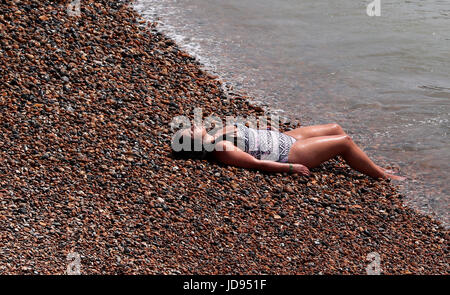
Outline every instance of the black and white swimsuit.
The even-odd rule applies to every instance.
[[[237,146],[247,153],[260,160],[268,160],[285,163],[288,162],[288,158],[289,152],[296,139],[290,136],[280,132],[269,130],[255,129],[246,127],[245,125],[237,123],[233,125],[237,128]]]

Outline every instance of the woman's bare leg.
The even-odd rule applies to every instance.
[[[313,126],[301,127],[284,133],[291,136],[298,140],[314,137],[324,136],[337,135],[341,135],[345,134],[345,133],[341,126],[337,124],[333,123],[334,124],[315,125]]]
[[[358,171],[373,178],[380,178],[391,177],[392,175],[384,173],[384,170],[372,162],[368,156],[358,147],[348,135],[334,135],[330,136],[325,136],[315,137],[299,140],[293,145],[289,154],[289,162],[303,164],[309,168],[313,168],[318,166],[322,163],[338,155],[342,156],[349,166]]]

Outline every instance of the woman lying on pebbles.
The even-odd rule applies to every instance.
[[[342,157],[352,168],[375,179],[388,178],[404,181],[403,177],[397,176],[378,166],[360,149],[338,124],[330,124],[302,127],[283,133],[275,131],[249,128],[241,124],[235,124],[227,126],[213,134],[209,134],[204,127],[193,126],[182,130],[178,134],[178,142],[184,147],[176,152],[193,157],[199,153],[204,157],[208,154],[221,162],[226,164],[249,169],[255,169],[272,172],[289,172],[309,175],[309,170],[338,155]]]

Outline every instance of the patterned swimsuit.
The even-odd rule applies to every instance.
[[[288,135],[278,132],[269,130],[261,130],[249,128],[244,125],[235,123],[237,124],[233,124],[237,127],[237,146],[247,153],[261,160],[268,160],[285,163],[288,162],[288,157],[290,149],[295,142],[296,139]]]

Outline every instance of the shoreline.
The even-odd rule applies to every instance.
[[[0,106],[2,110],[0,168],[0,200],[4,203],[0,209],[1,247],[0,273],[65,273],[68,253],[81,254],[81,273],[90,274],[366,274],[368,253],[379,252],[383,274],[448,274],[448,232],[440,223],[405,206],[402,197],[388,181],[374,181],[352,171],[342,161],[332,160],[313,170],[310,178],[284,174],[270,174],[219,165],[215,162],[173,159],[170,153],[170,121],[177,115],[192,115],[193,108],[201,106],[206,114],[242,116],[263,115],[263,110],[245,97],[225,95],[220,81],[201,69],[201,65],[151,25],[146,31],[132,7],[119,1],[82,1],[81,17],[67,16],[65,3],[33,0],[16,7],[14,3],[0,4],[4,15],[0,16],[2,57],[0,63]]]
[[[293,48],[299,49],[314,44],[318,39],[304,36],[304,42],[300,41],[303,30],[298,30],[293,39],[283,33],[289,28],[276,27],[274,18],[264,21],[259,15],[254,18],[255,26],[245,26],[245,18],[233,20],[239,14],[251,13],[255,6],[250,3],[242,4],[242,11],[238,12],[230,7],[236,8],[237,2],[230,3],[229,13],[221,14],[228,5],[222,3],[217,5],[207,2],[190,1],[185,3],[175,1],[134,0],[133,7],[144,19],[157,22],[157,30],[174,41],[181,48],[199,61],[206,72],[216,74],[223,85],[234,86],[235,93],[243,93],[259,103],[264,102],[274,111],[289,118],[300,120],[303,126],[338,122],[378,165],[395,169],[410,179],[397,186],[397,190],[406,196],[405,201],[409,206],[440,221],[448,230],[450,223],[448,208],[449,201],[445,174],[448,155],[444,145],[445,116],[438,110],[434,114],[422,93],[409,93],[410,101],[405,96],[408,90],[394,81],[398,76],[391,72],[392,83],[384,83],[383,88],[371,87],[381,81],[371,75],[353,75],[349,69],[340,71],[333,59],[312,59],[309,54],[294,53]],[[294,26],[301,26],[301,20],[285,9],[290,5],[286,3],[279,7]],[[273,13],[275,3],[265,3],[257,9],[277,18]],[[409,101],[403,107],[409,106],[411,114],[407,116],[394,105],[403,100]],[[284,44],[292,39],[291,47],[284,52],[280,43]],[[281,42],[270,41],[273,32],[277,32]],[[267,25],[268,39],[261,35],[261,29]],[[366,16],[359,19],[350,18],[353,23],[365,22]],[[373,47],[361,43],[361,51]],[[340,54],[328,49],[328,57]],[[348,38],[350,33],[344,30],[341,37]],[[423,102],[427,111],[417,109]],[[291,8],[299,8],[300,4],[292,3]],[[390,90],[398,94],[388,98]],[[421,116],[429,117],[425,113],[431,115],[430,122]],[[304,20],[314,26],[313,19]],[[443,143],[436,136],[441,132]],[[343,10],[340,5],[332,10]],[[355,70],[365,68],[358,65]],[[209,11],[206,15],[200,11]],[[420,59],[419,63],[428,62]],[[295,63],[302,60],[301,65]],[[412,84],[416,78],[411,78]],[[314,13],[314,9],[308,11]]]

